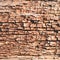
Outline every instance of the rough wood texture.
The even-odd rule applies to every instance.
[[[59,59],[60,55],[60,1],[58,0],[27,0],[29,1],[25,0],[0,0],[0,58],[15,56],[41,56],[45,57],[43,55],[47,56],[48,55],[58,56]]]

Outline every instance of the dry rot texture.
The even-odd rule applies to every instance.
[[[14,56],[41,56],[46,55],[44,56],[48,55],[46,56],[51,55],[55,55],[59,57],[60,57],[60,0],[0,0],[0,58]]]

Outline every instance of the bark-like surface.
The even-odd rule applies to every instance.
[[[54,59],[56,55],[59,59],[60,55],[60,1],[58,0],[1,0],[0,3],[0,58],[15,56],[41,56],[45,57],[43,55],[47,56],[48,55],[52,56],[53,54]]]

